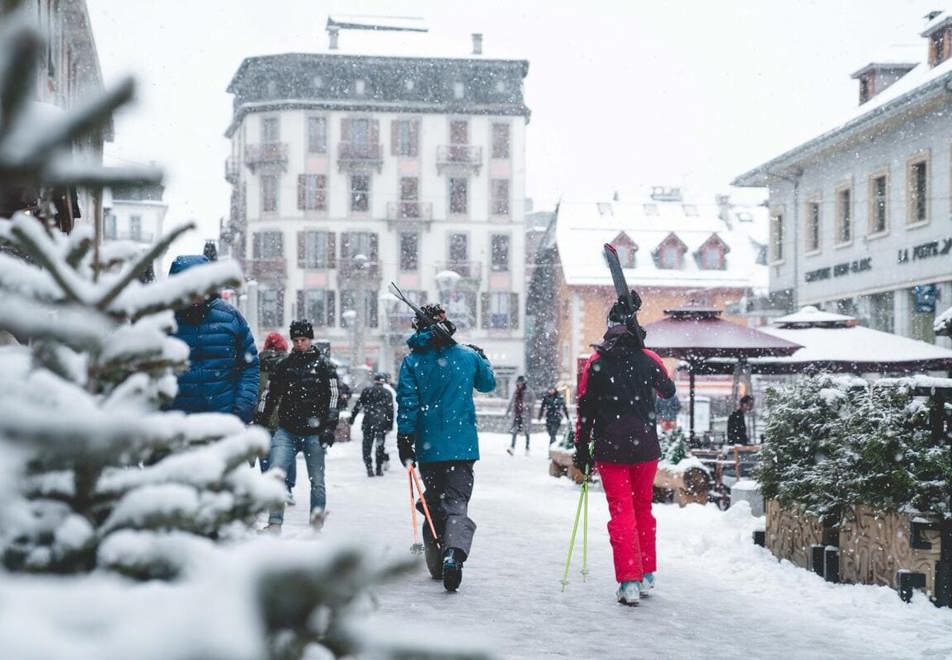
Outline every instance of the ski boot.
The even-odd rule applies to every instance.
[[[616,594],[617,599],[620,604],[631,606],[636,606],[639,604],[642,584],[636,581],[625,581],[620,584]]]
[[[655,578],[653,573],[645,573],[642,581],[640,584],[640,596],[643,598],[650,595],[650,591],[655,588]]]
[[[449,548],[443,556],[442,569],[443,585],[447,592],[455,592],[461,584],[463,563],[462,557],[463,553],[459,549],[453,548]]]

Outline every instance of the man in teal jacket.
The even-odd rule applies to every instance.
[[[398,449],[403,465],[419,463],[425,489],[425,498],[439,538],[433,539],[427,524],[423,525],[427,567],[434,578],[442,577],[445,589],[455,591],[460,584],[463,562],[468,558],[476,525],[466,514],[474,483],[474,462],[479,459],[477,430],[473,391],[491,392],[496,384],[494,373],[488,360],[479,348],[448,343],[431,328],[421,328],[414,322],[415,333],[406,342],[411,350],[402,363],[397,393],[398,413]],[[431,319],[438,320],[450,334],[456,330],[439,305],[427,305],[422,309]]]

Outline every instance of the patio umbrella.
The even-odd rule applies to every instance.
[[[680,308],[665,310],[665,318],[645,326],[647,347],[664,357],[681,359],[687,362],[689,369],[689,394],[690,438],[694,439],[695,374],[711,359],[730,360],[732,365],[736,362],[758,357],[790,355],[802,347],[799,343],[719,318],[722,311],[712,307],[686,306]]]
[[[762,330],[774,337],[798,343],[803,346],[790,356],[753,358],[749,362],[751,372],[757,374],[792,374],[809,370],[849,373],[897,373],[952,369],[952,350],[929,343],[861,326],[854,317],[822,311],[808,305],[796,313],[774,319],[771,326]],[[708,373],[727,373],[731,365],[724,360],[713,360],[704,366]]]

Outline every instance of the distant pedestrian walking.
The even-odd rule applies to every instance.
[[[517,434],[524,433],[526,440],[525,450],[528,455],[530,448],[530,439],[532,411],[534,404],[534,395],[527,385],[526,378],[520,374],[516,381],[516,385],[506,410],[507,415],[512,414],[510,431],[512,436],[511,445],[507,450],[510,455],[514,454]]]
[[[287,357],[289,345],[286,339],[278,332],[272,332],[267,335],[262,351],[259,355],[260,361],[260,370],[259,393],[257,412],[263,412],[271,373],[282,360]],[[296,483],[296,459],[291,463],[286,475],[287,497],[288,504],[295,504],[293,490]],[[271,416],[266,422],[266,427],[273,437],[277,429],[278,423],[277,409],[275,409]],[[260,468],[262,472],[266,472],[270,466],[266,455],[260,459]]]
[[[546,427],[547,432],[550,437],[549,445],[555,444],[563,417],[568,421],[569,415],[564,396],[557,390],[555,386],[551,386],[547,390],[541,401],[538,416],[540,421],[545,415]]]
[[[374,378],[374,383],[362,391],[358,400],[354,407],[350,417],[351,426],[362,408],[364,414],[361,427],[363,436],[363,457],[368,477],[383,476],[383,464],[387,458],[384,447],[386,435],[394,425],[394,411],[393,398],[384,385],[386,376],[382,373],[377,373]],[[376,471],[374,467],[372,452],[375,448]]]

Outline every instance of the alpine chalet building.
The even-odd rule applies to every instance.
[[[309,318],[315,326],[315,338],[330,340],[332,355],[361,367],[396,372],[410,331],[411,312],[386,292],[391,279],[418,303],[441,301],[458,329],[457,339],[482,346],[501,377],[501,392],[524,369],[525,243],[525,129],[530,115],[522,96],[528,61],[483,57],[481,34],[461,42],[458,56],[436,56],[425,50],[414,56],[342,53],[341,45],[378,42],[388,35],[329,19],[329,51],[249,57],[243,61],[227,89],[234,97],[232,120],[226,132],[233,146],[224,171],[233,188],[231,215],[226,228],[233,253],[243,257],[246,277],[257,281],[256,337],[275,329],[284,333],[292,318]],[[412,29],[401,42],[426,46],[429,35]]]

